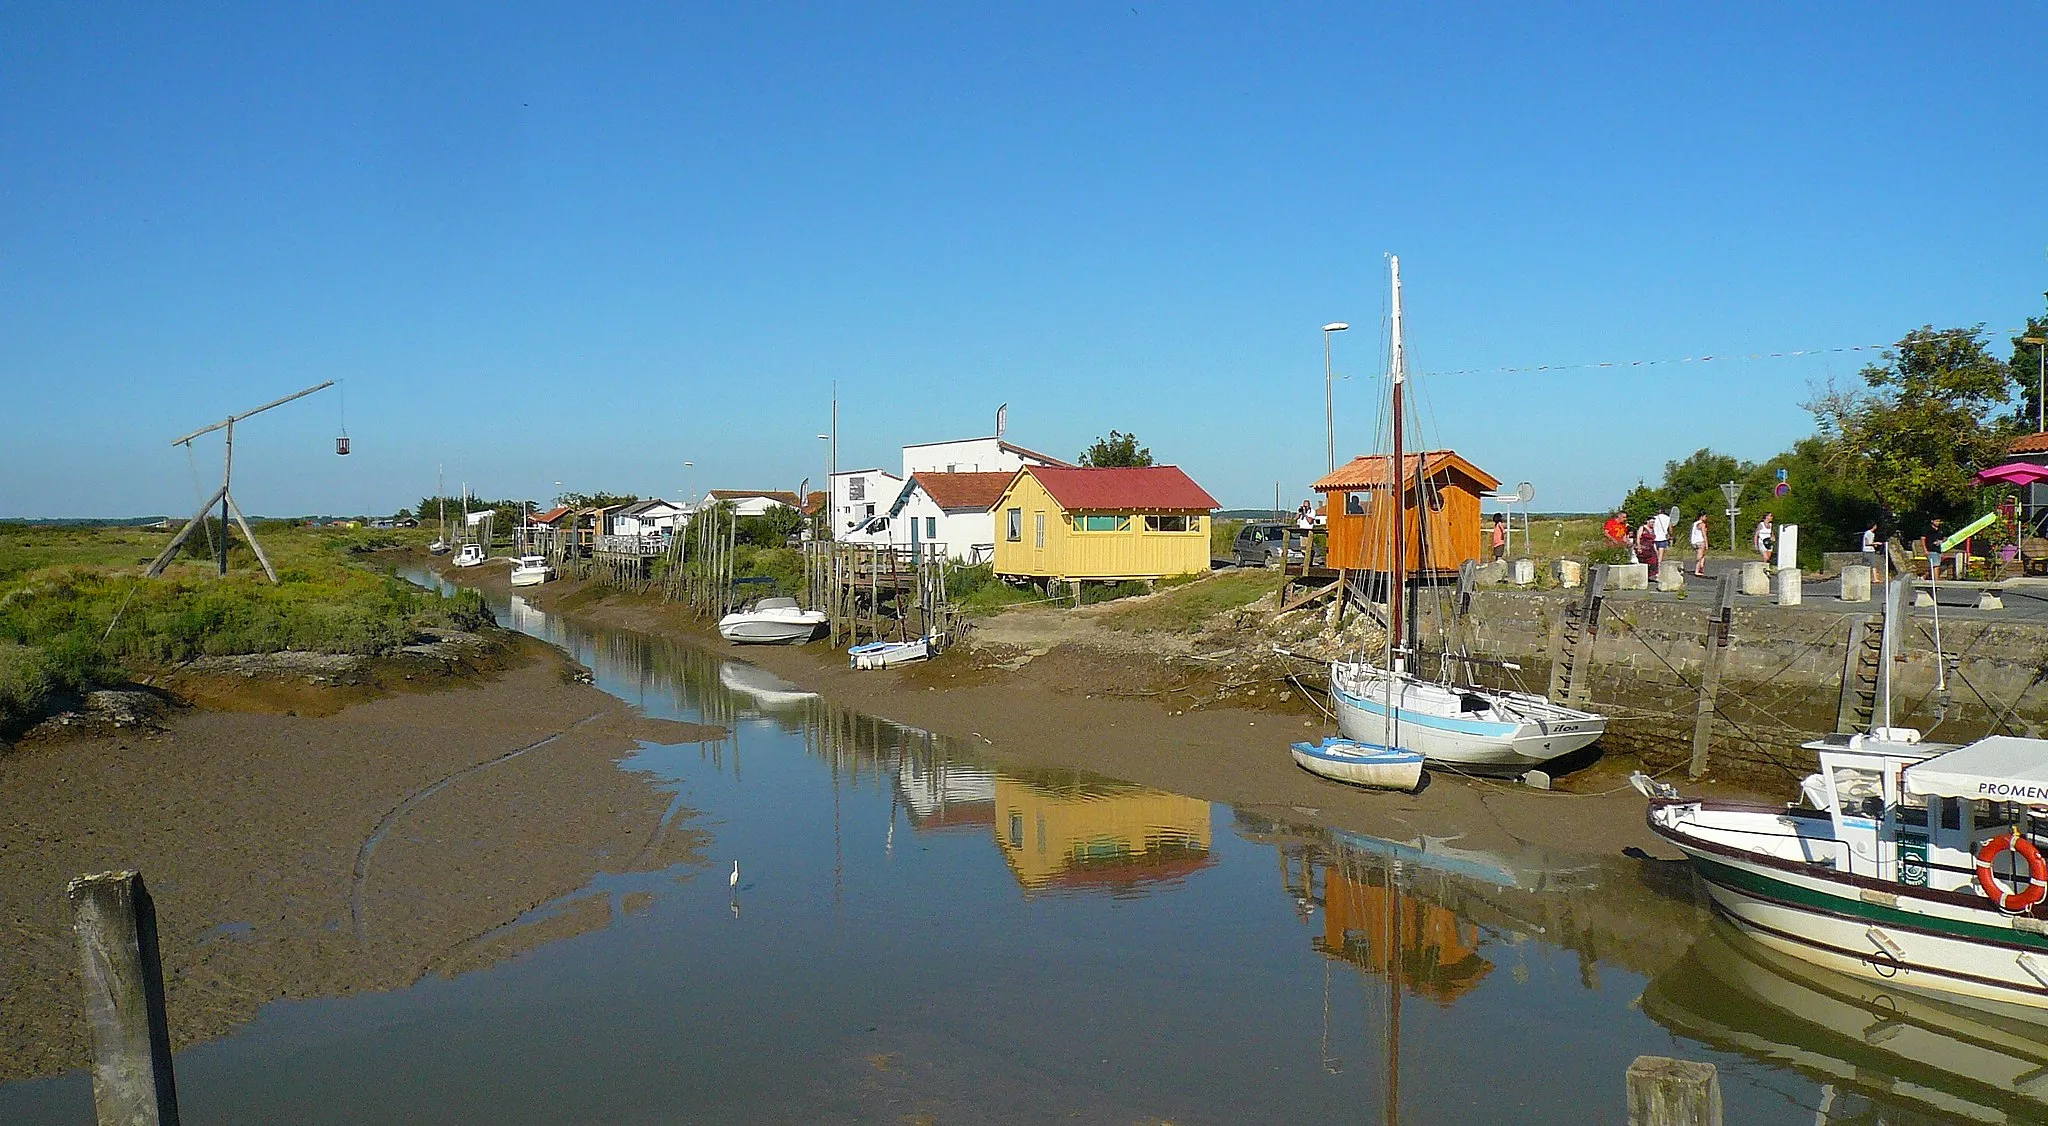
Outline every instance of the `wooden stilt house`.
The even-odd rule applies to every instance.
[[[1449,449],[1404,455],[1399,503],[1391,500],[1390,455],[1362,455],[1341,466],[1311,487],[1324,498],[1328,538],[1328,567],[1342,571],[1384,573],[1390,570],[1395,514],[1405,521],[1404,539],[1407,574],[1453,576],[1466,560],[1484,560],[1487,552],[1479,497],[1498,488],[1500,481]]]

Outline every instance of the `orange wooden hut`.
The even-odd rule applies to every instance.
[[[1486,558],[1480,496],[1498,488],[1500,481],[1451,450],[1432,450],[1403,456],[1400,514],[1406,520],[1403,539],[1407,574],[1455,574],[1465,561]],[[1312,489],[1323,495],[1328,535],[1327,566],[1333,569],[1382,573],[1390,571],[1394,505],[1390,501],[1389,454],[1358,456],[1315,483]]]

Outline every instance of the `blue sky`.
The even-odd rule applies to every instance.
[[[171,437],[321,379],[344,379],[351,458],[331,454],[343,400],[331,391],[264,416],[237,434],[238,496],[250,512],[384,512],[432,491],[436,467],[487,495],[793,486],[823,476],[830,387],[840,386],[840,465],[896,464],[901,443],[982,434],[1007,400],[1012,439],[1068,457],[1111,428],[1130,430],[1233,507],[1298,497],[1322,467],[1322,322],[1351,321],[1338,349],[1339,449],[1370,444],[1388,251],[1402,256],[1413,367],[1421,373],[1884,343],[1923,323],[2019,325],[2048,291],[2047,6],[1755,6],[769,5],[7,5],[0,15],[0,516],[186,513],[218,473],[219,443],[203,440],[193,466]],[[1432,435],[1508,480],[1535,482],[1539,508],[1595,509],[1700,445],[1761,459],[1808,431],[1808,385],[1855,374],[1863,354],[1426,380]]]

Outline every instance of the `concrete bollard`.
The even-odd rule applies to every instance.
[[[1844,566],[1840,574],[1840,600],[1846,602],[1869,602],[1872,596],[1872,567],[1862,564],[1851,564]]]
[[[1579,561],[1570,559],[1558,559],[1553,566],[1553,571],[1560,588],[1575,589],[1582,585],[1584,578],[1584,564]]]
[[[1981,591],[1977,606],[1978,610],[2003,610],[2004,606],[2001,596],[1997,592],[1990,590]]]
[[[1611,591],[1634,590],[1647,590],[1649,583],[1649,570],[1647,565],[1642,563],[1614,564],[1608,568],[1607,579],[1607,589]]]
[[[1801,604],[1802,597],[1803,575],[1795,568],[1787,568],[1776,572],[1776,601],[1779,606],[1795,606]]]
[[[1717,1070],[1713,1064],[1646,1055],[1634,1059],[1625,1074],[1628,1126],[1723,1126],[1724,1112]]]
[[[1767,565],[1760,561],[1751,561],[1743,563],[1737,585],[1738,593],[1750,596],[1768,596],[1771,592],[1770,572]]]
[[[1656,575],[1657,589],[1662,592],[1679,592],[1685,589],[1685,572],[1682,565],[1674,561],[1667,560],[1659,563]]]
[[[1923,588],[1915,590],[1914,604],[1916,608],[1927,608],[1936,606],[1936,601],[1931,592]]]
[[[1536,579],[1534,561],[1526,557],[1511,560],[1509,567],[1509,581],[1515,586],[1529,586],[1534,584]]]
[[[1476,581],[1482,584],[1491,585],[1501,585],[1507,581],[1507,565],[1505,560],[1490,560],[1479,565],[1476,572]]]

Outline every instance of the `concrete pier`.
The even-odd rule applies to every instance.
[[[1525,557],[1512,560],[1509,565],[1509,581],[1515,586],[1532,586],[1535,582],[1535,565],[1533,559]]]
[[[1559,586],[1566,589],[1574,589],[1580,587],[1584,580],[1584,565],[1578,560],[1560,559],[1554,562],[1553,571]]]
[[[1675,561],[1667,560],[1659,563],[1656,575],[1656,588],[1662,592],[1677,592],[1685,589],[1685,573],[1683,565]]]
[[[1607,575],[1607,589],[1611,591],[1647,590],[1649,585],[1649,571],[1646,564],[1638,563],[1610,565]]]
[[[1779,606],[1798,606],[1802,599],[1803,575],[1795,568],[1787,568],[1776,572],[1776,601]]]
[[[1846,602],[1861,603],[1870,601],[1872,596],[1872,567],[1864,564],[1850,564],[1843,567],[1840,573],[1840,600]]]
[[[1751,561],[1743,564],[1738,583],[1738,593],[1749,596],[1768,596],[1771,592],[1770,572],[1767,564],[1760,561]]]

